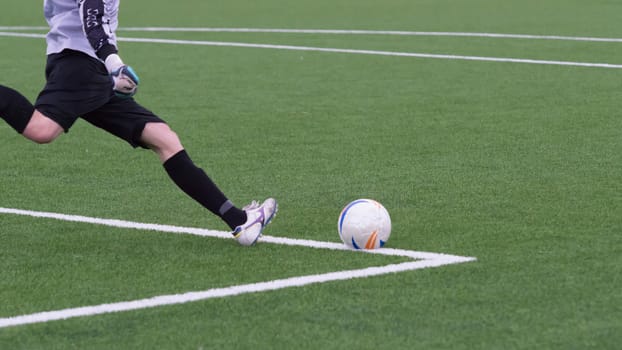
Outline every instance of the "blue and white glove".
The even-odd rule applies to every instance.
[[[106,58],[105,63],[107,69],[114,83],[113,90],[117,96],[125,98],[132,97],[136,93],[139,82],[139,78],[132,68],[129,66],[124,64],[117,54],[111,54]]]

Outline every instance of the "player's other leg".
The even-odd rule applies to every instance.
[[[37,143],[41,144],[50,143],[60,135],[63,133],[64,129],[55,121],[47,117],[37,110],[35,110],[30,120],[22,134],[27,138]]]
[[[35,109],[33,105],[19,92],[11,88],[0,85],[0,117],[6,121],[9,125],[19,133],[31,140],[38,143],[49,143],[59,136],[64,130],[58,123],[47,117]]]
[[[264,228],[270,221],[277,211],[277,204],[275,200],[270,198],[260,205],[255,202],[239,210],[222,192],[203,170],[195,165],[183,147],[176,133],[165,123],[150,122],[145,125],[141,135],[141,142],[154,151],[159,157],[165,169],[173,181],[187,194],[213,213],[221,218],[228,224],[239,243],[243,245],[253,245],[261,234]]]

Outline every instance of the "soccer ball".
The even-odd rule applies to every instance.
[[[391,220],[388,212],[379,202],[369,199],[359,199],[349,203],[342,211],[339,217],[338,224],[338,230],[341,240],[348,246],[355,249],[374,249],[383,247],[389,238],[391,231]]]

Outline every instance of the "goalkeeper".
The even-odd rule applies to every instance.
[[[46,38],[47,46],[46,83],[33,105],[21,94],[13,89],[0,85],[0,117],[19,133],[37,143],[50,143],[64,132],[68,132],[78,117],[128,142],[131,146],[151,149],[156,153],[173,182],[194,200],[219,217],[230,227],[234,236],[243,245],[252,245],[277,211],[277,202],[270,198],[260,204],[254,201],[249,205],[241,209],[233,205],[201,168],[197,167],[184,149],[178,137],[163,120],[137,103],[133,98],[139,85],[139,78],[132,68],[124,63],[118,52],[115,33],[118,23],[119,0],[44,0],[44,15],[50,28]]]

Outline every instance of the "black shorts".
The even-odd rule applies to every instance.
[[[145,147],[139,140],[146,123],[153,122],[165,123],[164,121],[148,110],[139,105],[134,99],[117,97],[112,90],[113,82],[102,62],[81,52],[65,49],[62,53],[48,55],[46,70],[46,85],[39,95],[35,103],[35,108],[44,115],[58,123],[67,132],[79,117],[100,128],[126,141],[134,147],[140,146]]]

